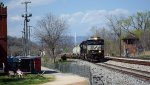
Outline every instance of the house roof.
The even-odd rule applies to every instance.
[[[40,58],[40,56],[18,56],[15,58],[22,59],[29,59]]]
[[[9,62],[20,62],[21,59],[30,59],[41,58],[38,56],[18,56],[16,57],[8,57],[7,60]]]
[[[132,34],[128,35],[124,38],[121,40],[130,40],[128,39],[138,40],[139,38],[135,35],[130,35]]]

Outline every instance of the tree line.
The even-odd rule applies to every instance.
[[[137,36],[135,37],[139,38],[139,40],[138,44],[143,50],[144,51],[149,51],[150,49],[150,11],[145,11],[147,12],[137,12],[136,14],[129,16],[124,16],[120,15],[120,16],[111,15],[106,17],[106,18],[108,22],[105,24],[108,26],[101,28],[94,26],[91,29],[92,35],[96,35],[99,36],[105,40],[105,53],[113,54],[117,55],[121,55],[123,52],[123,50],[122,39],[129,35]]]
[[[133,35],[138,37],[140,42],[139,43],[140,46],[142,47],[143,51],[149,51],[150,49],[150,11],[145,11],[147,12],[138,12],[135,14],[131,16],[121,16],[123,15],[118,16],[110,15],[112,16],[107,16],[106,18],[108,22],[106,23],[106,27],[101,28],[99,27],[93,26],[90,31],[91,35],[89,36],[99,36],[105,40],[105,53],[108,54],[106,53],[113,55],[120,55],[124,52],[123,51],[122,39],[128,35]],[[52,14],[48,14],[40,20],[38,21],[34,29],[34,33],[35,37],[41,42],[38,45],[34,43],[32,45],[32,52],[34,52],[30,54],[37,54],[41,55],[42,54],[38,52],[40,51],[41,52],[47,53],[41,56],[44,56],[47,60],[52,59],[54,63],[55,61],[56,63],[57,56],[62,53],[71,53],[74,46],[73,40],[74,40],[72,36],[70,35],[69,34],[68,28],[69,28],[68,22],[64,19],[59,17]],[[11,55],[17,55],[21,54],[21,47],[22,49],[21,41],[22,43],[21,38],[17,39],[9,36],[8,39],[8,50],[9,48],[8,54]]]

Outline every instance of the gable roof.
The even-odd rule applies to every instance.
[[[121,40],[126,40],[131,39],[138,40],[139,39],[136,35],[132,35],[130,34],[128,35],[124,38]]]

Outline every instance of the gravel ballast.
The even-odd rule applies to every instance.
[[[150,66],[139,65],[135,64],[124,63],[110,60],[106,62],[105,63],[119,66],[128,68],[137,69],[138,70],[150,72]]]
[[[93,85],[150,85],[150,81],[146,81],[139,79],[141,78],[134,77],[134,76],[121,73],[120,72],[105,68],[105,67],[95,65],[95,64],[90,63],[86,61],[78,60],[74,60],[78,63],[76,64],[82,65],[86,65],[91,67],[91,72],[92,76],[91,80],[92,78]],[[139,65],[140,66],[135,65],[131,66],[133,65],[130,66],[129,64],[129,67],[134,68],[140,68],[144,70],[145,71],[149,70],[149,67],[146,66],[146,67]],[[123,65],[123,66],[127,65],[128,67],[128,64],[125,64],[120,62],[116,62],[116,64]],[[113,62],[111,61],[107,61],[107,63],[111,63],[115,64],[114,60]]]

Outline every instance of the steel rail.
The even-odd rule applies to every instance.
[[[100,66],[123,73],[123,74],[132,75],[133,76],[141,79],[145,81],[147,81],[150,82],[150,76],[149,76],[150,75],[149,72],[145,72],[145,71],[139,71],[139,70],[135,70],[135,69],[133,70],[133,69],[130,69],[125,67],[125,68],[124,67],[116,66],[116,65],[105,64],[105,63],[92,63],[98,66]],[[137,71],[139,71],[138,73]],[[144,74],[143,72],[145,72]],[[149,75],[148,74],[149,74]]]

